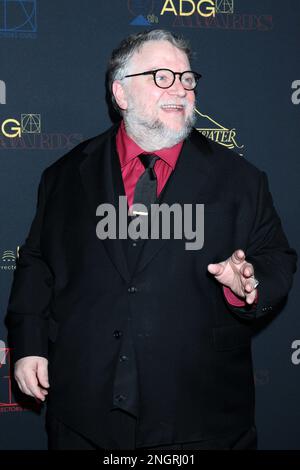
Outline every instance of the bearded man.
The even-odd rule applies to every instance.
[[[50,449],[255,449],[254,390],[251,350],[251,341],[258,319],[277,310],[290,291],[297,256],[289,245],[272,202],[266,175],[240,156],[207,139],[194,128],[195,89],[201,75],[190,68],[190,49],[185,41],[164,30],[153,30],[128,36],[113,53],[108,68],[108,85],[113,104],[120,114],[122,121],[102,134],[80,144],[45,170],[41,178],[37,209],[28,237],[20,250],[10,298],[7,318],[11,345],[14,349],[15,377],[22,392],[43,401],[47,400],[47,425]],[[204,218],[195,232],[203,231],[204,237],[201,249],[186,249],[186,233],[181,238],[173,236],[179,221],[175,211],[173,226],[168,219],[169,236],[138,237],[138,228],[151,219],[147,234],[153,229],[152,207],[163,205],[171,210],[174,204],[180,207],[204,207]],[[113,223],[119,224],[120,209],[119,202],[122,196],[127,198],[126,224],[136,224],[133,236],[99,233],[99,215],[105,216],[103,208],[113,207],[117,213]]]

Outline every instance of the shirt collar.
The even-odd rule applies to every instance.
[[[128,164],[131,160],[135,158],[142,153],[154,153],[152,152],[146,152],[133,141],[128,135],[125,128],[123,119],[118,130],[116,137],[116,145],[120,160],[121,168]],[[178,157],[182,148],[183,142],[179,142],[179,143],[170,148],[166,148],[155,151],[155,155],[163,159],[174,171]]]

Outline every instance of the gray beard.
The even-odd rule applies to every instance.
[[[133,109],[131,110],[128,109],[123,116],[127,134],[145,151],[152,152],[165,148],[170,148],[187,138],[191,131],[196,121],[196,115],[195,111],[188,117],[185,124],[181,130],[179,131],[171,129],[164,125],[164,123],[158,119],[152,121],[148,121],[136,115]]]

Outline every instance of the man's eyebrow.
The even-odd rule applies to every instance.
[[[149,71],[151,71],[163,69],[168,69],[168,67],[162,66],[153,66],[146,69]]]

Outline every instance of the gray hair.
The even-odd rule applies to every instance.
[[[138,52],[147,41],[167,41],[187,55],[189,60],[191,57],[191,50],[188,41],[175,35],[169,31],[160,29],[154,29],[156,30],[145,31],[133,34],[122,40],[119,46],[113,50],[107,69],[107,79],[106,77],[108,92],[114,108],[121,114],[121,111],[116,101],[112,92],[112,85],[115,80],[121,80],[128,72],[129,64],[131,59],[135,52]]]

